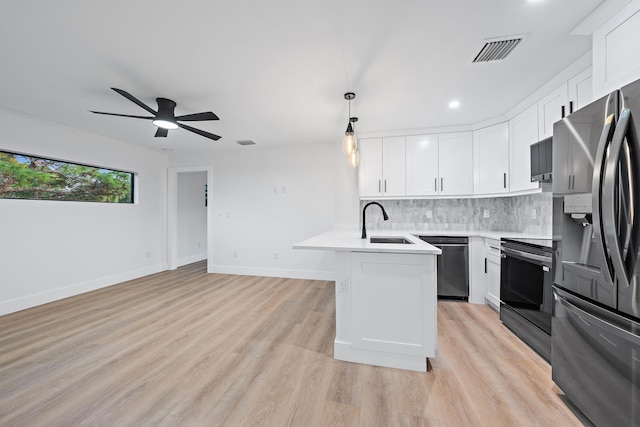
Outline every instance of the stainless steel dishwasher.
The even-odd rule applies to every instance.
[[[442,254],[437,258],[437,294],[439,298],[444,298],[468,300],[469,294],[468,251],[468,237],[430,236],[419,236],[420,239],[442,250]]]

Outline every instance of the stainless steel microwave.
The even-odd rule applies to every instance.
[[[530,146],[531,178],[531,182],[537,181],[544,182],[552,182],[552,136],[535,143]]]

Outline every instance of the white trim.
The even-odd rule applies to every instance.
[[[510,120],[523,111],[535,104],[541,99],[554,90],[563,85],[566,85],[568,80],[593,65],[592,51],[590,50],[567,67],[558,73],[550,80],[527,97],[519,102],[519,103],[504,114]]]
[[[205,172],[207,175],[208,199],[207,208],[207,252],[206,256],[207,262],[207,272],[212,272],[213,225],[213,201],[211,196],[213,185],[213,166],[203,166],[179,167],[168,168],[168,180],[167,189],[168,193],[167,202],[167,253],[168,269],[173,270],[179,267],[179,263],[177,249],[177,182],[178,173]]]
[[[570,35],[591,35],[609,19],[630,2],[630,0],[608,0],[603,2],[593,11],[579,24],[570,32]]]
[[[23,297],[7,301],[0,302],[0,316],[70,297],[121,283],[160,272],[166,270],[166,266],[161,264],[157,264],[148,267],[91,280],[73,285]]]
[[[320,280],[335,281],[336,271],[295,270],[287,269],[263,268],[240,266],[216,265],[211,265],[210,273],[224,274],[269,277],[276,277],[311,280]]]
[[[423,356],[415,356],[395,354],[385,352],[354,348],[352,344],[335,340],[334,343],[334,359],[357,363],[379,366],[417,371],[422,372],[426,372],[427,368],[427,357]]]

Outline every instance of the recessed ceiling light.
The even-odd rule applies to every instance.
[[[449,108],[452,109],[456,109],[460,107],[460,101],[456,100],[452,100],[449,104]]]

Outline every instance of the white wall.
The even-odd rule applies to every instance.
[[[148,150],[75,129],[52,123],[6,109],[0,109],[0,149],[129,171],[137,172],[139,202],[135,204],[119,204],[21,200],[0,200],[0,315],[160,271],[164,268],[166,253],[166,180],[167,158],[166,154]]]
[[[199,153],[170,155],[170,167],[204,166],[211,165],[213,169],[213,185],[209,192],[209,201],[212,205],[212,243],[210,264],[213,272],[237,274],[330,279],[334,276],[334,253],[321,251],[292,250],[292,245],[316,234],[336,228],[358,228],[357,170],[349,167],[341,150],[340,138],[332,144],[287,146],[264,148],[252,146],[234,150],[212,152],[206,155]]]
[[[177,245],[178,267],[202,260],[207,259],[207,210],[205,204],[205,186],[207,182],[207,172],[190,172],[186,173],[178,173],[177,178]]]

